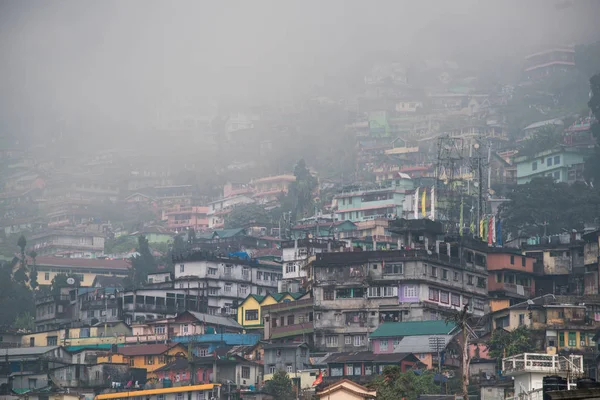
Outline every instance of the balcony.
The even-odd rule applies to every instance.
[[[313,304],[313,299],[303,299],[301,300],[281,303],[269,305],[262,308],[263,314],[270,313],[274,313],[278,311],[288,311],[299,308],[312,308]]]
[[[521,297],[528,298],[535,296],[535,294],[530,287],[510,283],[496,282],[489,280],[488,283],[488,289],[490,292],[495,291],[503,291],[507,294],[513,295]]]
[[[134,304],[130,303],[128,304],[124,304],[123,307],[124,312],[144,312],[164,314],[175,314],[186,310],[184,305],[177,306],[173,305],[168,305],[142,304]]]
[[[567,358],[559,355],[540,354],[532,353],[525,353],[502,359],[502,373],[507,376],[512,376],[530,373],[536,373],[558,375],[570,374],[572,376],[582,375],[584,371],[583,366],[583,356],[579,355],[571,355]]]
[[[81,309],[84,310],[95,309],[114,308],[118,306],[118,300],[115,298],[110,298],[108,299],[101,299],[85,300],[81,302]]]
[[[71,300],[70,296],[66,295],[52,295],[48,296],[45,296],[41,298],[36,298],[35,303],[37,305],[48,303],[67,303],[71,301]]]
[[[271,338],[275,339],[290,336],[302,335],[305,334],[312,333],[314,329],[312,320],[307,322],[294,324],[271,328]]]

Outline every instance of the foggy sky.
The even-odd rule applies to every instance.
[[[251,105],[275,103],[281,100],[318,94],[334,87],[345,89],[359,78],[371,64],[382,60],[415,63],[426,58],[454,59],[461,65],[493,65],[509,59],[521,60],[523,55],[549,46],[591,42],[600,39],[599,28],[600,2],[593,0],[562,0],[354,1],[341,0],[321,1],[187,1],[128,0],[84,1],[1,0],[0,8],[0,131],[35,137],[47,135],[58,122],[77,127],[83,133],[105,129],[122,133],[151,126],[158,113],[178,112],[185,104],[199,111],[204,105],[234,101]]]

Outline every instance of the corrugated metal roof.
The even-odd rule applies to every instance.
[[[31,355],[41,355],[54,350],[61,346],[41,346],[37,347],[30,347],[8,348],[0,350],[0,356],[4,356],[8,355],[8,356]]]
[[[412,336],[429,335],[447,335],[455,328],[455,324],[452,322],[448,322],[441,320],[435,320],[431,321],[420,321],[398,322],[387,322],[380,325],[370,336],[371,338],[384,337]]]

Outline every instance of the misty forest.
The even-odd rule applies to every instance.
[[[589,399],[600,398],[600,1],[593,0],[251,1],[165,0],[0,0],[0,399],[56,400],[311,399],[438,399],[525,400]]]

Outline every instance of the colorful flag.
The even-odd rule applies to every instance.
[[[475,222],[472,218],[470,224],[470,234],[473,235],[475,234]]]
[[[482,241],[484,237],[484,219],[481,219],[479,222],[479,236]]]
[[[459,235],[462,236],[463,234],[464,215],[463,209],[464,207],[464,200],[461,196],[460,210],[459,227]]]
[[[419,215],[418,210],[419,189],[418,187],[417,187],[414,194],[415,198],[414,203],[414,218],[417,219],[418,219]]]
[[[501,220],[498,220],[497,223],[497,243],[499,247],[503,246],[502,234],[501,227]]]
[[[435,187],[432,187],[431,192],[431,220],[435,220]]]
[[[482,241],[487,241],[488,232],[488,228],[489,220],[488,218],[484,216],[483,219]]]
[[[488,225],[487,234],[488,232],[487,239],[488,245],[490,246],[494,243],[492,242],[493,238],[493,233],[494,227],[493,216],[492,216],[489,218]]]
[[[496,230],[497,225],[496,222],[496,218],[494,215],[492,218],[493,229],[492,236],[492,241],[495,245],[497,242],[497,234]]]
[[[426,189],[424,189],[422,194],[421,205],[422,216],[425,217],[426,217],[426,193],[427,193]]]
[[[321,371],[319,371],[319,373],[317,377],[313,383],[312,386],[317,386],[323,382],[323,372]]]

